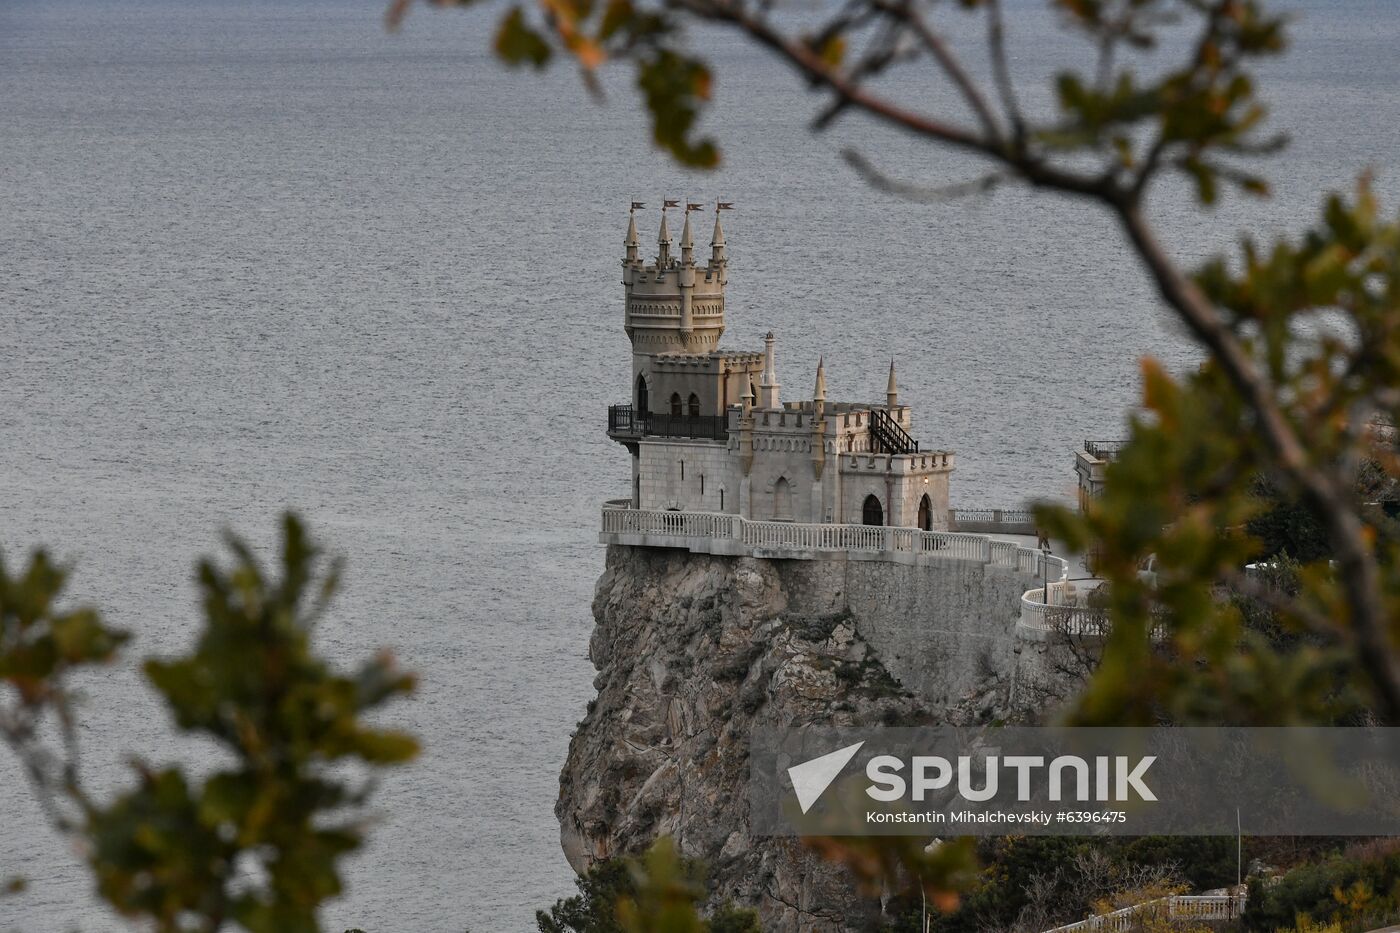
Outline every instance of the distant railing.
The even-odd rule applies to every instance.
[[[612,500],[603,509],[602,532],[611,535],[644,535],[717,540],[734,544],[734,552],[758,550],[802,552],[866,552],[919,555],[978,562],[1015,569],[1020,573],[1062,582],[1068,576],[1068,565],[1062,558],[1006,541],[996,541],[984,535],[930,531],[906,527],[753,521],[728,513],[646,510],[627,508],[628,500]]]
[[[694,415],[673,415],[636,411],[631,404],[608,406],[608,434],[624,436],[643,436],[681,437],[722,440],[728,437],[727,415],[708,416]]]
[[[1074,923],[1053,928],[1044,933],[1077,933],[1091,931],[1095,933],[1114,933],[1133,929],[1144,915],[1159,914],[1170,920],[1223,921],[1235,920],[1243,915],[1247,901],[1247,895],[1176,895],[1156,899]]]
[[[984,508],[967,509],[963,508],[950,508],[949,513],[950,524],[955,530],[967,532],[1019,534],[1035,534],[1036,529],[1034,516],[1030,509],[1020,508],[1006,509]]]
[[[1019,626],[1028,635],[1042,640],[1051,634],[1078,636],[1105,636],[1109,630],[1109,615],[1106,609],[1067,605],[1067,585],[1063,582],[1050,582],[1049,587],[1049,599],[1047,600],[1044,587],[1027,591],[1022,597]]]
[[[1126,446],[1128,441],[1121,440],[1084,440],[1084,450],[1096,459],[1103,460],[1111,460],[1115,458],[1120,450]]]

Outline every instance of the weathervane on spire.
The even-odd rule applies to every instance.
[[[687,214],[693,211],[704,211],[704,206],[700,203],[695,203],[687,202],[686,207],[686,212]]]
[[[717,213],[720,211],[733,209],[733,202],[725,202],[717,201],[715,209]]]
[[[635,213],[635,211],[645,209],[645,204],[642,202],[632,201],[630,203],[629,214]]]

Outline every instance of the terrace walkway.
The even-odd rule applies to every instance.
[[[1034,579],[1055,584],[1068,578],[1069,564],[1065,559],[1021,544],[983,534],[928,531],[907,527],[754,521],[726,513],[643,510],[631,508],[628,500],[614,500],[603,505],[601,543],[685,549],[695,553],[787,559],[832,559],[873,560],[912,564],[935,560],[960,560],[1011,568]]]
[[[1067,636],[1100,637],[1108,633],[1107,612],[1084,605],[1084,596],[1100,582],[1087,577],[1070,578],[1071,569],[1084,572],[1079,555],[1058,556],[1033,547],[1034,537],[927,531],[905,527],[753,521],[729,513],[646,510],[633,509],[626,499],[604,503],[599,541],[606,544],[684,549],[693,553],[799,560],[837,559],[879,561],[918,565],[934,561],[966,561],[1013,569],[1027,581],[1041,584],[1021,595],[1015,634],[1030,641],[1045,642]]]

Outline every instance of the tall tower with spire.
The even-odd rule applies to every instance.
[[[655,260],[649,263],[642,259],[634,216],[629,218],[622,269],[625,292],[624,328],[633,347],[634,381],[648,379],[649,358],[659,354],[707,354],[716,350],[725,328],[725,284],[727,280],[727,259],[723,233],[717,212],[710,259],[697,261],[690,215],[699,205],[687,205],[678,258],[673,254],[666,211],[663,207]]]

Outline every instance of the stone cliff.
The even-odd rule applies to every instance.
[[[611,545],[593,604],[596,626],[590,646],[598,693],[571,742],[557,806],[565,854],[580,873],[597,860],[639,852],[660,835],[671,835],[684,854],[708,861],[716,898],[758,908],[768,931],[832,931],[866,929],[879,905],[857,897],[845,875],[792,840],[748,834],[748,736],[755,727],[899,725],[1005,717],[1015,661],[1015,611],[1027,579],[1008,569],[964,562],[918,567],[870,561],[796,561],[698,555],[681,551]]]

